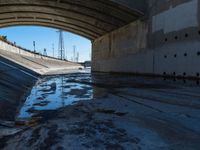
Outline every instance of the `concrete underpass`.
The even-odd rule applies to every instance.
[[[80,64],[35,53],[4,40],[0,40],[0,149],[11,150],[41,149],[64,150],[99,150],[161,150],[200,150],[200,144],[200,100],[200,89],[199,85],[200,77],[200,48],[200,2],[195,0],[83,0],[0,0],[0,28],[16,26],[31,25],[50,27],[75,33],[92,41],[92,66],[91,71],[85,68]]]

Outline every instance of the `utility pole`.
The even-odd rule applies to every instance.
[[[54,44],[52,44],[53,56],[54,57],[55,57],[54,52]]]
[[[33,41],[34,52],[36,53],[36,48],[35,50],[36,43],[37,42]]]
[[[77,52],[77,60],[75,61],[79,62],[79,52]]]
[[[65,55],[64,42],[63,32],[64,31],[60,30],[56,32],[60,33],[59,34],[59,38],[58,51],[58,58],[62,60],[66,59],[65,58]]]
[[[89,53],[89,57],[91,60],[91,53]]]
[[[75,57],[76,51],[76,46],[74,44],[73,49],[73,60],[75,63],[76,59],[76,55]]]
[[[46,48],[44,48],[43,55],[46,56],[47,56],[47,52]]]

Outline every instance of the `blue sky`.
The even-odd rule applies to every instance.
[[[35,26],[19,26],[17,27],[1,28],[0,31],[0,35],[6,35],[9,41],[16,42],[16,44],[23,47],[28,49],[33,50],[33,41],[37,42],[36,43],[36,48],[37,52],[39,52],[43,53],[43,49],[46,48],[47,50],[47,54],[51,56],[53,56],[53,45],[54,43],[55,54],[56,58],[58,54],[58,40],[59,34],[55,31],[59,31],[57,29]],[[67,55],[67,57],[70,61],[73,57],[73,46],[75,45],[77,50],[79,53],[79,60],[82,61],[90,60],[91,54],[91,41],[82,37],[68,32],[64,32],[64,40],[65,48]]]

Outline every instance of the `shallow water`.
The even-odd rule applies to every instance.
[[[39,114],[43,111],[48,110],[54,110],[65,107],[69,105],[73,105],[80,101],[87,100],[91,100],[95,98],[100,98],[107,97],[109,94],[116,95],[118,94],[117,89],[130,88],[137,89],[150,90],[161,89],[159,90],[171,89],[175,89],[180,86],[190,86],[190,84],[184,84],[180,82],[176,84],[171,80],[165,81],[161,78],[156,79],[149,77],[138,77],[126,75],[122,75],[98,74],[100,73],[92,74],[91,75],[90,70],[84,70],[77,73],[73,73],[65,75],[48,76],[40,78],[32,89],[30,95],[26,99],[24,103],[18,113],[17,118],[22,119],[28,119]]]
[[[75,82],[75,79],[78,80],[90,82],[91,80],[91,74],[87,73],[74,73],[76,74],[63,75],[55,76],[51,76],[40,78],[32,89],[30,94],[27,98],[20,110],[18,115],[17,118],[29,118],[44,110],[54,110],[70,105],[76,104],[76,102],[86,100],[91,100],[93,97],[93,91],[92,86],[80,83]]]

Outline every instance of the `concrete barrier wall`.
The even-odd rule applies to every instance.
[[[168,1],[164,1],[159,0],[155,5],[155,1],[149,1],[149,8],[148,17],[141,18],[142,21],[134,22],[98,39],[93,42],[93,65],[93,71],[112,72],[117,72],[136,73],[143,74],[166,75],[192,77],[199,77],[200,73],[199,65],[200,65],[200,15],[200,1],[196,0]]]

